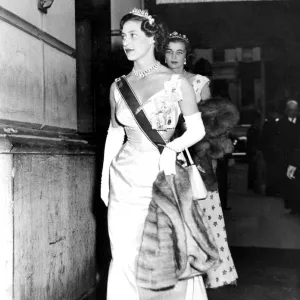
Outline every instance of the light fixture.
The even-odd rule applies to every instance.
[[[55,0],[38,0],[38,8],[41,12],[46,14],[48,11],[48,10],[52,5],[54,1]]]

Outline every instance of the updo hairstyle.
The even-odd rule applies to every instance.
[[[162,53],[164,52],[166,48],[168,35],[168,31],[166,25],[156,16],[151,16],[154,20],[153,24],[150,24],[149,20],[143,17],[130,13],[125,15],[124,15],[120,22],[120,29],[122,30],[125,23],[129,21],[140,21],[141,23],[141,29],[145,34],[148,37],[154,37],[155,45],[155,49],[157,53]]]

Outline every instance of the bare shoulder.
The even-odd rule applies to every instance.
[[[160,76],[162,80],[166,80],[170,79],[170,75],[171,77],[174,73],[173,71],[166,67],[162,65],[161,64],[161,68],[160,66],[158,73],[157,71],[157,75],[159,75]]]
[[[187,76],[186,77],[190,83],[191,84],[193,84],[196,79],[198,75],[193,73],[187,72]]]
[[[116,87],[116,83],[114,80],[110,87],[110,91],[114,91]]]
[[[163,65],[161,65],[159,69],[160,73],[173,74],[175,73],[170,69]]]
[[[168,81],[171,79],[172,75],[176,74],[173,71],[166,67],[162,65],[161,65],[159,69],[154,73],[150,74],[147,78],[149,82],[156,82],[157,84]]]
[[[190,81],[186,76],[182,75],[181,74],[179,78],[181,79],[181,84],[183,88],[187,88],[185,87],[191,88],[192,86]]]
[[[135,77],[131,71],[130,74],[129,72],[126,76],[126,79],[130,81],[131,80],[135,78]]]
[[[114,106],[116,102],[115,95],[116,95],[115,93],[117,89],[117,84],[115,80],[111,85],[110,88],[110,93],[109,97],[111,106]]]

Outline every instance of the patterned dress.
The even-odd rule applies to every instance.
[[[202,276],[197,276],[191,279],[180,281],[173,289],[166,291],[159,291],[143,290],[137,286],[136,274],[137,262],[145,220],[148,212],[148,207],[152,197],[152,186],[159,172],[159,162],[160,154],[139,128],[125,102],[116,88],[115,92],[116,116],[119,122],[124,126],[127,137],[127,141],[113,160],[110,167],[110,181],[108,215],[108,225],[112,256],[109,273],[107,296],[107,300],[203,300],[207,300],[206,292]],[[175,73],[171,79],[164,84],[164,89],[158,92],[142,104],[145,113],[151,122],[153,129],[162,130],[166,128],[174,131],[179,116],[181,112],[178,103],[181,99],[181,80]]]
[[[194,89],[196,96],[196,100],[198,104],[201,100],[201,92],[206,83],[210,81],[206,76],[204,76],[197,74],[194,78],[192,82],[192,85]]]
[[[218,191],[208,191],[208,195],[206,199],[200,201],[201,206],[207,217],[213,233],[214,237],[219,249],[219,253],[221,261],[220,266],[216,270],[212,270],[208,272],[205,278],[205,284],[207,288],[215,288],[223,286],[229,284],[234,284],[238,277],[230,251],[227,241],[227,237],[223,213],[221,205],[220,198]],[[192,85],[196,94],[197,100],[201,101],[200,93],[203,87],[208,80],[206,77],[200,75],[196,75]]]
[[[238,277],[237,274],[227,241],[227,237],[224,219],[219,195],[218,191],[211,192],[209,191],[206,199],[201,202],[201,206],[207,217],[213,233],[214,237],[219,249],[219,253],[221,261],[220,266],[215,270],[208,271],[207,275],[204,279],[207,288],[215,288],[220,287],[224,285],[231,284],[235,283]]]

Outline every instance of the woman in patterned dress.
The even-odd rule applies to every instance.
[[[112,256],[109,272],[107,295],[107,300],[184,300],[207,300],[205,287],[201,276],[196,276],[190,279],[179,281],[174,288],[162,291],[144,290],[137,285],[137,262],[145,221],[152,196],[152,186],[159,172],[164,171],[166,175],[176,174],[175,165],[177,153],[201,140],[205,134],[201,114],[198,109],[194,92],[188,80],[160,64],[155,58],[155,52],[164,48],[167,36],[165,28],[157,18],[150,15],[144,10],[135,9],[121,19],[120,24],[123,42],[123,47],[128,60],[133,62],[133,70],[125,77],[141,106],[135,113],[143,110],[151,124],[153,130],[157,130],[167,143],[161,155],[157,149],[144,134],[137,123],[124,98],[116,82],[112,84],[110,96],[111,114],[111,120],[106,140],[101,182],[101,198],[108,207],[108,226]],[[174,133],[178,118],[182,114],[187,125],[187,129],[183,136],[170,140]],[[195,126],[200,130],[196,133],[192,132]],[[127,138],[124,145],[125,134]]]
[[[202,145],[198,143],[193,146],[195,163],[199,163],[200,160],[206,162],[201,164],[201,168],[203,168],[205,172],[204,180],[209,194],[205,200],[201,200],[201,204],[204,212],[205,212],[209,222],[218,247],[221,260],[220,266],[215,270],[209,271],[205,279],[206,288],[216,288],[224,285],[236,283],[237,278],[237,274],[227,241],[227,237],[224,219],[215,175],[216,161],[206,154],[204,160],[200,158],[196,155],[202,152]],[[190,49],[190,44],[187,37],[177,32],[173,32],[169,36],[165,54],[165,62],[172,71],[187,78],[192,85],[196,96],[197,102],[201,107],[201,104],[210,98],[209,79],[204,76],[187,72],[184,67],[186,63],[186,59]]]
[[[202,100],[206,100],[210,98],[211,95],[209,85],[210,81],[208,77],[198,74],[194,74],[185,70],[184,66],[186,65],[187,61],[187,57],[190,51],[190,45],[189,41],[187,37],[176,32],[172,32],[169,36],[167,47],[165,54],[165,61],[168,67],[175,73],[183,75],[192,85],[194,89],[196,96],[197,104]]]

